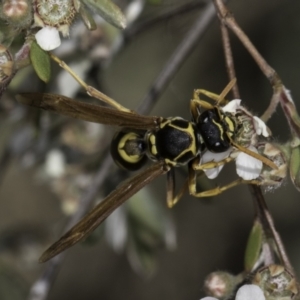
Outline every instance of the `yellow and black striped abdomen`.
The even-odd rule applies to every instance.
[[[118,166],[124,169],[134,171],[139,169],[147,162],[146,149],[146,144],[144,138],[144,134],[139,134],[135,132],[119,131],[121,132],[116,133],[112,141],[111,146],[111,154],[114,160]]]

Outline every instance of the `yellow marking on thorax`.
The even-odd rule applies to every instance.
[[[227,132],[230,137],[234,134],[235,129],[235,125],[234,121],[229,117],[227,116],[226,115],[224,119],[225,121],[228,126],[228,132]]]
[[[196,137],[192,123],[189,122],[188,124],[188,128],[184,129],[175,125],[171,124],[169,125],[172,127],[177,129],[181,131],[187,132],[190,136],[191,138],[191,142],[190,147],[181,152],[174,160],[173,164],[171,165],[175,165],[177,160],[178,160],[184,155],[188,152],[191,151],[194,157],[197,153],[197,144]],[[167,163],[167,160],[166,161]]]
[[[157,150],[156,143],[156,137],[153,133],[149,136],[150,146],[151,146],[150,149],[149,149],[152,155],[156,156],[158,152]]]
[[[223,135],[224,133],[223,126],[219,123],[213,120],[212,120],[215,125],[219,128],[220,133],[220,137],[223,141]]]

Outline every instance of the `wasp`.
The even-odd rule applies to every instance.
[[[202,170],[210,170],[219,168],[235,158],[231,153],[243,153],[256,160],[268,168],[274,169],[278,168],[271,158],[258,153],[253,146],[257,144],[257,136],[261,134],[255,129],[253,116],[247,111],[240,108],[229,111],[223,108],[232,105],[232,101],[222,107],[223,100],[235,83],[233,79],[219,96],[204,90],[196,90],[190,103],[191,121],[178,117],[167,118],[152,116],[143,116],[122,106],[97,90],[101,95],[100,99],[110,104],[113,108],[81,102],[61,95],[41,93],[24,93],[17,96],[18,101],[24,104],[86,121],[118,126],[122,128],[114,137],[111,144],[111,153],[117,165],[128,170],[139,170],[150,159],[154,163],[121,184],[87,214],[72,228],[44,252],[39,261],[43,263],[86,237],[98,226],[118,207],[145,186],[163,174],[167,174],[167,204],[170,208],[176,203],[187,189],[195,197],[213,196],[241,183],[262,184],[266,182],[256,178],[249,180],[241,178],[224,186],[207,191],[198,191],[196,184],[197,171]],[[175,175],[174,168],[188,165],[189,175],[183,186],[176,195],[175,191]],[[200,161],[205,153],[229,153],[228,156],[218,161],[211,160],[206,162]],[[201,93],[215,101],[214,105],[200,98]]]

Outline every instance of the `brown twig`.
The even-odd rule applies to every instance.
[[[232,53],[230,41],[228,30],[222,22],[220,22],[220,26],[222,39],[224,53],[225,57],[226,67],[229,79],[229,81],[234,80],[232,79],[236,78],[236,74],[234,64],[233,54]],[[238,88],[238,84],[236,83],[232,89],[232,91],[234,98],[239,99],[240,97],[239,89]]]
[[[290,273],[295,277],[295,273],[288,257],[283,243],[281,238],[275,227],[274,221],[268,209],[263,195],[260,187],[256,186],[251,186],[250,190],[253,197],[256,209],[257,216],[260,222],[263,226],[266,236],[271,236],[275,243],[278,250],[279,257],[281,262]]]
[[[225,25],[229,27],[232,31],[239,39],[244,46],[248,51],[255,61],[263,73],[269,80],[273,88],[275,95],[282,89],[282,83],[280,78],[276,72],[266,61],[260,54],[247,36],[239,26],[234,18],[232,14],[227,8],[222,0],[213,0],[217,10],[220,21]],[[261,118],[266,121],[270,118],[275,111],[278,103],[276,97],[272,97],[271,101],[269,106]]]
[[[278,96],[284,89],[280,79],[275,70],[269,66],[265,60],[259,53],[249,39],[241,29],[225,5],[222,0],[213,0],[214,3],[218,12],[218,15],[222,24],[221,29],[224,50],[227,68],[230,80],[235,73],[232,54],[227,30],[224,29],[224,25],[228,26],[237,36],[248,51],[252,56],[264,74],[270,81],[274,89],[274,93],[267,113],[264,114],[265,118],[269,118],[275,110],[277,105],[281,98]],[[257,218],[263,226],[266,235],[272,237],[276,244],[281,263],[294,275],[295,275],[291,264],[289,260],[280,236],[276,230],[273,219],[268,209],[260,187],[251,184],[249,187],[254,200],[254,205],[256,209]]]

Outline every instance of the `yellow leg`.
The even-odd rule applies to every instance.
[[[236,79],[234,78],[235,79],[231,80],[221,93],[220,95],[213,93],[203,89],[198,89],[194,90],[193,98],[191,101],[191,111],[194,118],[195,120],[199,114],[198,107],[200,107],[206,109],[212,109],[214,106],[208,102],[200,99],[200,95],[202,94],[215,101],[215,106],[218,106],[222,104],[222,103],[226,104],[227,102],[225,99],[226,95],[229,93],[232,88],[236,83]]]
[[[240,178],[228,184],[221,187],[219,186],[213,189],[201,192],[196,192],[192,194],[195,197],[210,197],[218,195],[231,188],[236,186],[240,184],[251,184],[260,185],[261,183],[260,181],[256,180],[244,180]]]
[[[206,169],[212,169],[230,162],[235,159],[231,158],[233,157],[227,157],[217,162],[213,161],[202,164],[200,164],[200,159],[198,158],[193,161],[192,166],[193,170],[198,171]]]
[[[195,98],[191,100],[190,105],[190,109],[192,116],[195,122],[201,113],[200,109],[203,108],[207,110],[208,109],[213,109],[214,107],[213,105],[208,102],[203,100],[197,99],[195,99]]]
[[[172,208],[181,198],[186,191],[187,191],[189,184],[188,178],[182,187],[179,192],[175,195],[175,174],[174,169],[171,169],[167,174],[167,204],[168,208]]]
[[[213,93],[203,89],[197,89],[195,90],[194,91],[193,96],[193,100],[198,100],[202,101],[200,97],[201,94],[204,95],[218,103],[215,104],[219,104],[220,100],[220,95]]]
[[[50,53],[50,57],[56,62],[74,78],[86,91],[88,95],[93,97],[104,102],[120,111],[130,112],[131,113],[135,113],[135,112],[131,110],[126,108],[108,96],[97,90],[91,86],[87,85],[67,64],[61,60],[56,56],[54,54]]]
[[[225,98],[230,91],[236,83],[236,78],[235,78],[231,80],[223,90],[220,95],[202,89],[198,89],[194,91],[194,99],[197,100],[201,100],[200,98],[200,94],[202,94],[215,101],[217,103],[214,105],[222,105],[220,104],[224,101],[226,102]]]
[[[238,179],[228,184],[221,187],[219,186],[213,189],[207,190],[208,191],[197,192],[196,177],[197,174],[193,168],[189,168],[189,191],[192,196],[200,198],[201,197],[209,197],[218,195],[227,190],[240,184],[254,184],[259,185],[262,183],[258,180],[245,180],[241,178]]]

